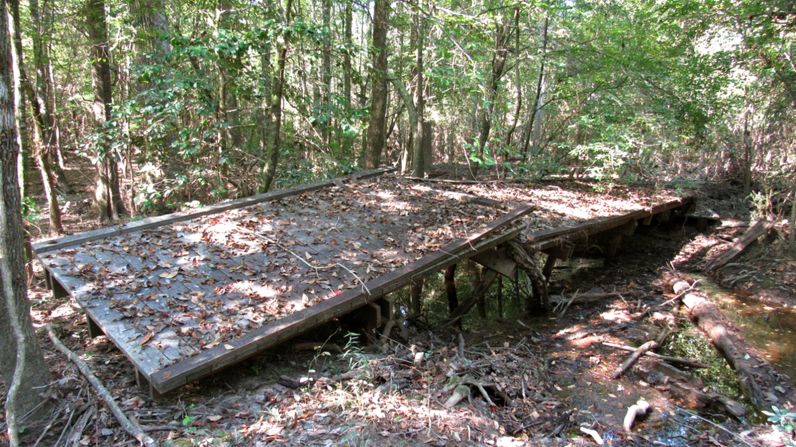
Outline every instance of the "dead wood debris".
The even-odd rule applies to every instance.
[[[632,428],[635,423],[640,417],[644,416],[648,413],[651,408],[649,403],[644,400],[639,400],[636,404],[632,405],[628,408],[627,412],[624,418],[623,425],[625,432],[631,432]]]
[[[715,271],[723,266],[747,249],[752,243],[771,230],[773,224],[764,220],[759,220],[753,225],[740,237],[734,240],[731,246],[708,263],[707,268],[708,271]]]
[[[739,336],[719,308],[697,290],[683,294],[682,302],[694,324],[703,332],[736,372],[742,391],[759,410],[766,410],[772,405],[780,405],[784,402],[796,402],[796,390],[766,361],[755,354],[753,349]],[[688,290],[692,286],[680,276],[672,276],[665,281],[665,286],[676,293]]]
[[[149,447],[154,447],[158,445],[156,441],[147,435],[135,419],[130,419],[116,403],[114,398],[101,382],[93,373],[88,365],[83,361],[72,351],[64,345],[56,335],[52,327],[48,325],[47,332],[52,342],[56,348],[65,355],[75,364],[81,373],[89,382],[114,415],[123,429],[137,440],[143,445]],[[88,416],[79,432],[81,433],[91,416]],[[75,427],[80,427],[77,423]],[[76,428],[72,431],[78,431]]]

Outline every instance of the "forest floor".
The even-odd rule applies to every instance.
[[[369,344],[334,325],[248,361],[213,378],[194,383],[155,401],[137,387],[127,359],[104,336],[90,339],[78,305],[72,300],[53,300],[45,287],[40,267],[29,291],[35,325],[52,324],[66,345],[82,356],[128,414],[135,416],[148,432],[164,445],[183,446],[204,445],[597,445],[597,436],[606,445],[739,445],[768,446],[787,445],[788,440],[755,412],[739,421],[712,410],[696,412],[672,396],[665,381],[656,383],[646,360],[617,380],[610,377],[630,353],[606,346],[604,342],[636,346],[656,337],[665,325],[676,327],[660,352],[694,358],[710,366],[705,372],[695,372],[708,391],[743,400],[733,373],[672,304],[657,282],[671,270],[699,275],[702,287],[715,282],[717,292],[733,295],[728,308],[749,307],[749,312],[730,315],[754,346],[783,372],[795,377],[793,346],[781,341],[796,338],[796,258],[780,227],[712,277],[703,272],[704,260],[745,229],[745,223],[734,227],[709,229],[702,234],[690,226],[672,225],[637,232],[614,260],[591,256],[565,262],[554,272],[550,290],[564,302],[578,294],[617,292],[613,298],[570,306],[544,315],[528,317],[515,310],[523,306],[505,286],[503,315],[499,317],[492,303],[488,320],[468,315],[461,333],[454,327],[439,328],[442,312],[431,305],[422,321],[392,333],[393,340]],[[27,432],[28,445],[134,445],[138,442],[126,435],[83,377],[43,335],[39,339],[55,378],[49,390],[53,412],[48,425]],[[701,197],[722,216],[748,222],[748,210],[737,194],[726,194],[726,188],[708,188]],[[625,412],[641,398],[652,404],[651,414],[627,434],[621,429]],[[425,293],[441,295],[442,281],[431,277]],[[466,293],[466,278],[459,292]]]

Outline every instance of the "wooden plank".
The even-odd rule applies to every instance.
[[[293,188],[265,193],[243,198],[227,201],[186,212],[178,212],[127,223],[120,225],[106,227],[60,238],[42,241],[33,244],[34,251],[38,253],[49,252],[105,238],[158,227],[169,224],[256,204],[280,199],[329,187],[344,181],[353,181],[377,176],[394,171],[396,168],[382,168],[353,174],[333,179],[320,181]]]
[[[150,374],[169,362],[167,358],[151,347],[135,347],[129,341],[140,339],[144,335],[122,322],[123,316],[117,312],[106,307],[94,305],[90,298],[83,295],[86,291],[81,289],[86,286],[78,281],[61,274],[58,270],[44,266],[54,281],[60,283],[61,287],[74,298],[83,309],[87,317],[96,322],[98,327],[125,355],[135,366],[139,370],[148,378]]]
[[[440,249],[398,269],[367,282],[367,293],[362,286],[329,298],[321,303],[265,325],[238,338],[201,353],[191,358],[159,370],[150,377],[150,382],[157,391],[164,393],[197,379],[204,377],[293,337],[304,331],[350,312],[382,297],[386,294],[409,283],[414,279],[453,264],[519,235],[524,226],[518,226],[498,235],[494,234],[534,210],[532,205],[522,204],[472,236],[454,241]]]
[[[512,257],[507,253],[505,248],[501,247],[497,247],[492,249],[481,252],[472,257],[472,260],[513,280],[515,276],[516,268],[516,263]]]
[[[534,248],[539,251],[544,251],[555,247],[561,244],[560,239],[567,239],[572,240],[581,239],[621,227],[626,226],[626,231],[635,230],[635,226],[630,222],[644,219],[682,207],[693,202],[694,197],[685,197],[644,209],[631,211],[622,215],[592,219],[581,223],[533,232],[526,237],[528,242],[534,244]]]

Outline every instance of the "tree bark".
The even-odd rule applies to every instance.
[[[49,371],[38,345],[32,326],[25,286],[23,232],[17,168],[19,148],[17,144],[14,120],[14,107],[11,52],[7,6],[13,10],[18,0],[3,0],[0,4],[0,189],[0,289],[2,300],[0,307],[0,352],[0,372],[8,388],[5,405],[6,421],[11,446],[19,445],[19,430],[23,416],[32,411],[32,421],[46,413],[43,404],[46,398],[38,392],[49,382]]]
[[[90,46],[89,52],[92,68],[92,79],[94,87],[93,113],[97,124],[102,127],[112,120],[112,89],[110,59],[110,50],[104,0],[85,0],[82,11]],[[96,143],[96,160],[97,178],[94,201],[100,222],[105,223],[117,220],[124,211],[124,207],[121,198],[117,163],[113,155],[109,142],[108,129],[103,129],[98,132]]]
[[[388,65],[388,51],[386,39],[388,28],[389,0],[375,0],[373,24],[371,58],[373,62],[373,67],[371,71],[372,84],[370,117],[367,135],[369,149],[366,158],[366,168],[377,168],[381,162],[381,156],[386,144],[385,138],[386,132],[386,110],[388,91],[388,81],[387,77]]]
[[[270,133],[267,148],[267,155],[266,162],[262,170],[263,177],[261,187],[261,191],[268,191],[271,187],[276,174],[276,169],[279,159],[279,153],[281,142],[282,110],[282,106],[285,77],[285,70],[290,39],[290,33],[288,29],[291,21],[291,13],[293,5],[292,0],[287,0],[284,13],[285,30],[283,36],[283,40],[278,50],[277,69],[276,77],[273,81],[270,116]]]

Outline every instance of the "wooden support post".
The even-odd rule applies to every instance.
[[[609,237],[603,245],[604,254],[606,258],[614,258],[621,247],[621,244],[624,237],[620,234],[616,234]]]
[[[137,368],[135,371],[135,377],[137,386],[148,393],[151,399],[155,401],[160,401],[163,397],[165,395],[157,391],[143,373],[142,374]]]
[[[422,310],[422,295],[424,284],[424,278],[417,278],[412,280],[410,288],[410,300],[413,317],[420,317]]]
[[[54,299],[60,299],[68,297],[69,295],[65,288],[59,283],[57,279],[54,278],[51,274],[47,273],[46,277],[48,278],[47,284],[51,291]]]
[[[368,339],[371,337],[376,329],[382,326],[385,321],[382,319],[381,305],[374,302],[361,307],[345,317],[344,320],[346,324],[353,326],[354,330],[362,330]]]
[[[446,290],[446,294],[448,303],[449,315],[452,316],[459,305],[455,280],[455,275],[457,264],[453,264],[446,268],[444,275],[444,281]]]
[[[504,313],[503,308],[503,279],[500,275],[497,279],[498,283],[497,300],[497,306],[498,318],[503,318]]]
[[[389,300],[385,298],[377,300],[373,303],[377,304],[380,308],[382,322],[388,321],[394,317],[393,307],[393,303]]]
[[[548,284],[557,260],[555,256],[548,254],[545,264],[543,268],[543,274]]]
[[[95,338],[99,336],[104,335],[104,333],[97,323],[87,314],[85,315],[86,319],[88,328],[88,333],[90,338]]]

